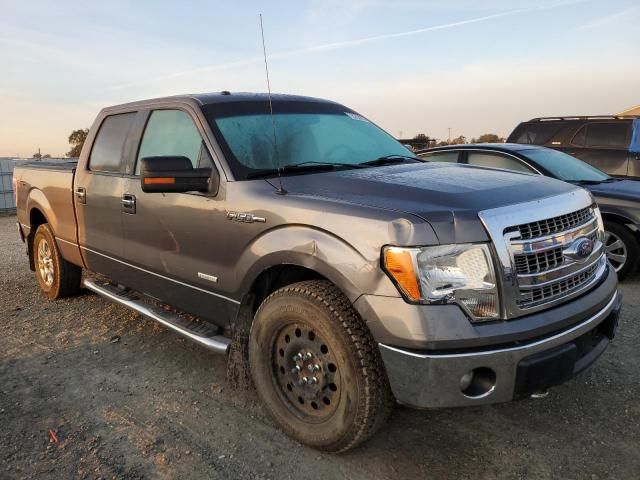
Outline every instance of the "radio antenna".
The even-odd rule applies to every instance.
[[[282,180],[277,140],[276,128],[273,110],[271,92],[269,75],[267,58],[262,17],[260,12],[259,18],[264,60],[268,94],[270,115],[273,132],[275,164],[278,176],[279,186],[276,190],[276,194],[282,195],[287,194],[283,187]]]

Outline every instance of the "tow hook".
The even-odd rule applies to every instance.
[[[531,394],[530,397],[533,399],[540,399],[545,398],[549,395],[549,391],[547,390],[542,390],[544,391],[539,391]]]

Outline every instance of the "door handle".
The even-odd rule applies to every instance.
[[[83,187],[77,187],[75,191],[75,195],[78,201],[78,203],[85,204],[86,204],[86,189]]]
[[[122,206],[122,210],[127,213],[136,213],[136,199],[135,195],[126,193],[122,195],[121,202]]]

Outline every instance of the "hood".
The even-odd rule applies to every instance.
[[[578,187],[551,178],[465,165],[441,163],[413,163],[371,168],[292,176],[283,179],[285,187],[292,194],[317,196],[352,203],[416,215],[431,224],[441,243],[456,243],[486,241],[488,237],[478,218],[478,211],[535,200],[564,193]]]
[[[612,182],[596,184],[597,185],[586,185],[585,187],[593,193],[596,199],[601,197],[603,198],[620,199],[636,201],[640,201],[640,181],[623,179]]]

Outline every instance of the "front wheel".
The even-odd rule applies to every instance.
[[[622,279],[637,269],[640,250],[636,239],[631,231],[623,225],[617,223],[607,222],[605,225],[605,235],[604,244],[607,256],[611,264],[617,273],[619,278]]]
[[[344,295],[331,282],[316,280],[302,282],[285,287],[273,293],[260,306],[251,329],[249,347],[249,357],[253,380],[257,391],[274,420],[284,432],[303,444],[326,451],[339,452],[351,449],[371,436],[384,424],[392,409],[394,401],[378,349],[367,327]]]
[[[52,231],[48,224],[42,224],[37,229],[34,237],[33,246],[34,261],[36,269],[36,279],[41,289],[49,299],[57,299],[73,295],[78,293],[80,289],[81,275],[82,269],[79,267],[68,262],[63,258],[58,248]]]

